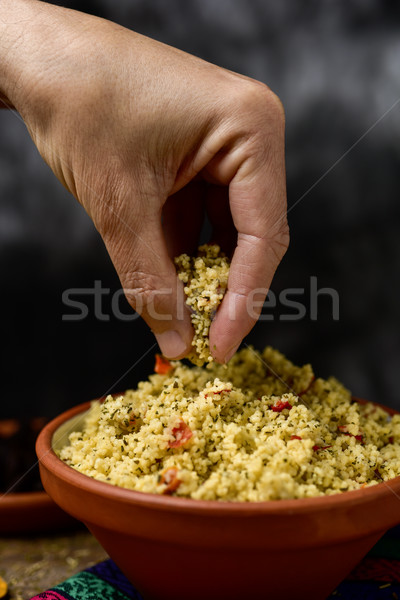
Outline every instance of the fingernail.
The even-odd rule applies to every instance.
[[[224,363],[226,363],[231,359],[238,349],[240,345],[240,341],[238,344],[229,350],[225,356],[224,361]]]
[[[165,357],[170,358],[175,358],[179,356],[184,354],[187,349],[187,346],[178,332],[174,330],[170,330],[162,333],[154,334],[160,347],[162,353]]]

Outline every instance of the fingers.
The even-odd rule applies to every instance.
[[[276,131],[267,153],[256,154],[240,167],[230,185],[230,203],[234,225],[238,232],[238,239],[231,265],[227,291],[210,329],[210,345],[215,359],[220,362],[227,362],[235,352],[243,338],[251,330],[259,316],[274,273],[288,246],[289,236],[286,215],[286,197],[283,136]]]
[[[242,340],[249,332],[257,321],[271,281],[276,269],[286,250],[287,244],[286,235],[282,234],[281,239],[264,239],[239,233],[237,246],[232,260],[228,284],[228,288],[223,301],[212,324],[210,332],[210,346],[213,350],[213,355],[218,362],[227,362],[236,351]]]
[[[189,312],[185,304],[183,286],[177,277],[174,265],[168,255],[161,225],[161,215],[152,215],[144,210],[142,205],[142,217],[124,221],[114,215],[111,219],[112,223],[101,232],[107,248],[118,274],[126,296],[130,304],[143,318],[154,333],[163,354],[169,358],[180,358],[186,355],[190,349],[193,335]]]

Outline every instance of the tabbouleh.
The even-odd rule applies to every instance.
[[[353,401],[349,392],[334,377],[327,380],[315,378],[311,366],[296,367],[277,351],[269,347],[260,353],[248,347],[238,352],[226,366],[212,363],[204,367],[189,367],[179,362],[159,359],[155,373],[133,390],[115,398],[108,396],[104,403],[94,402],[82,431],[70,434],[69,445],[61,450],[60,457],[82,473],[111,484],[140,491],[209,500],[254,501],[311,497],[357,489],[400,475],[400,415],[391,417],[383,410],[371,404],[361,405]]]

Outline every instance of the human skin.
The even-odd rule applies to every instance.
[[[0,0],[0,103],[18,110],[39,152],[61,182],[85,208],[102,237],[116,269],[130,305],[141,314],[154,333],[163,353],[170,358],[181,358],[189,352],[193,333],[181,283],[177,278],[172,258],[182,252],[195,252],[205,210],[213,228],[212,240],[233,253],[227,291],[210,329],[210,349],[216,361],[226,362],[253,326],[276,269],[287,248],[289,237],[287,224],[284,152],[284,111],[278,98],[266,85],[221,68],[100,18],[33,0]]]

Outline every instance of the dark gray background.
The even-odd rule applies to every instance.
[[[291,245],[272,285],[275,294],[288,287],[309,289],[311,275],[318,277],[318,286],[336,288],[340,297],[340,321],[332,321],[330,301],[320,299],[318,321],[280,322],[278,309],[273,322],[259,323],[247,340],[260,348],[269,343],[301,363],[311,361],[320,375],[336,374],[356,395],[400,408],[398,385],[399,366],[400,178],[400,104],[396,105],[353,149],[348,151],[400,98],[400,12],[396,1],[345,0],[341,1],[183,0],[104,0],[70,1],[62,4],[109,18],[140,32],[267,83],[283,100],[287,119],[287,172]],[[1,286],[0,302],[2,357],[1,415],[30,414],[54,415],[63,409],[111,390],[117,391],[133,385],[153,369],[153,350],[141,361],[142,353],[153,346],[153,336],[139,319],[127,324],[112,317],[108,322],[95,320],[92,310],[85,322],[63,322],[62,291],[72,287],[91,287],[96,279],[115,293],[120,285],[99,237],[84,211],[64,190],[41,159],[20,120],[12,112],[0,111],[0,258]]]

